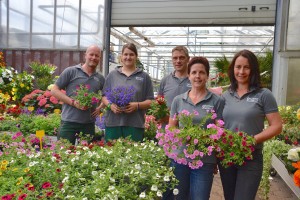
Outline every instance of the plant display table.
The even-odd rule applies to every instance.
[[[273,167],[281,177],[288,186],[299,199],[300,197],[300,188],[295,185],[293,180],[293,176],[290,174],[288,172],[283,162],[277,157],[273,154],[272,157],[272,165]]]

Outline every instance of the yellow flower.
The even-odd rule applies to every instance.
[[[30,111],[33,111],[34,109],[34,107],[33,106],[29,106],[27,109]]]
[[[17,168],[13,168],[12,171],[17,171],[19,169]]]
[[[23,182],[23,177],[19,177],[17,180],[21,182],[22,180]]]
[[[25,86],[22,82],[20,85],[21,89],[22,88]]]
[[[16,88],[12,88],[12,91],[15,92],[19,89]]]
[[[20,189],[18,189],[17,192],[19,194],[23,193],[24,192]]]
[[[0,169],[1,171],[5,171],[7,168],[7,166],[5,165],[1,165]]]
[[[0,175],[1,177],[2,173],[0,170]]]
[[[24,171],[26,173],[30,171],[30,168],[25,168]]]
[[[290,110],[291,108],[291,106],[287,106],[286,109],[286,110]]]
[[[12,100],[16,101],[14,100],[16,100],[16,96],[15,96],[11,98],[13,99]]]
[[[59,109],[54,109],[53,113],[54,112],[56,114],[60,114],[61,112],[61,110]]]
[[[2,160],[1,163],[3,165],[7,165],[9,162],[6,160]]]
[[[297,111],[297,117],[299,121],[300,119],[300,107]]]

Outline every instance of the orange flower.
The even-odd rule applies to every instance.
[[[292,166],[297,169],[300,169],[300,161],[296,162],[298,163],[292,163]]]
[[[294,174],[294,182],[296,186],[300,187],[300,170],[298,169]]]

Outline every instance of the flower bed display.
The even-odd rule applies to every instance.
[[[152,142],[138,143],[134,143],[124,140],[119,140],[114,143],[105,145],[101,142],[76,146],[72,146],[66,142],[62,141],[54,143],[49,143],[40,151],[36,151],[36,144],[32,148],[32,143],[20,133],[12,136],[5,134],[0,135],[0,145],[2,149],[0,155],[0,192],[2,199],[104,199],[155,199],[160,198],[167,187],[174,187],[176,180],[162,149]]]

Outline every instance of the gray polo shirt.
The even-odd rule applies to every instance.
[[[84,72],[80,64],[69,67],[64,70],[59,77],[55,83],[60,89],[64,89],[66,91],[66,95],[70,97],[75,96],[76,87],[82,84],[90,85],[89,91],[93,92],[97,92],[101,90],[104,86],[105,78],[100,74],[96,72],[90,76]],[[91,114],[94,110],[96,106],[85,111],[76,108],[67,104],[62,104],[62,113],[61,117],[63,121],[73,122],[85,124],[94,122],[96,118],[91,118]]]
[[[119,86],[133,86],[136,91],[134,96],[131,102],[141,102],[147,100],[153,100],[154,98],[152,81],[150,77],[147,73],[142,71],[142,69],[138,69],[132,74],[128,77],[124,74],[123,74],[121,70],[121,65],[114,70],[110,72],[106,78],[105,84],[103,90],[104,92],[108,88],[112,89]],[[126,113],[116,114],[109,110],[106,114],[105,122],[105,126],[110,127],[127,126],[139,128],[144,128],[145,119],[144,116],[146,110],[140,109],[136,111],[131,113]]]
[[[184,110],[188,110],[191,114],[195,109],[199,114],[200,115],[194,117],[193,119],[193,123],[196,124],[200,123],[200,122],[204,116],[206,116],[208,112],[209,111],[213,109],[216,112],[218,120],[222,118],[222,113],[224,104],[224,100],[219,96],[207,90],[207,94],[204,99],[199,102],[195,105],[193,103],[189,97],[188,94],[191,90],[188,91],[175,97],[172,104],[171,109],[170,116],[173,116],[172,117],[176,114],[178,114]],[[207,163],[216,163],[216,157],[215,152],[210,156],[204,156],[202,160],[202,162]],[[206,128],[207,125],[215,122],[211,119],[210,119],[208,120],[207,120],[203,128]],[[183,127],[181,126],[183,125],[179,124],[179,128]]]
[[[242,131],[248,134],[253,136],[263,131],[264,127],[264,121],[267,114],[271,113],[278,112],[278,107],[275,99],[270,90],[264,88],[260,89],[256,89],[252,88],[250,91],[241,97],[238,96],[236,92],[230,89],[223,94],[225,102],[223,113],[223,118],[225,122],[225,128],[234,131]],[[259,144],[255,147],[258,149],[262,148],[263,144]]]
[[[187,77],[183,79],[177,78],[175,75],[175,71],[173,72],[162,79],[160,85],[158,93],[158,95],[160,95],[164,96],[167,102],[167,105],[170,109],[173,100],[176,96],[181,94],[191,89],[191,84],[188,78],[189,77]]]

